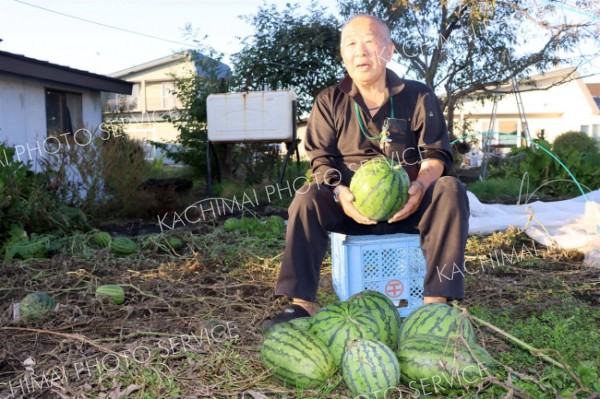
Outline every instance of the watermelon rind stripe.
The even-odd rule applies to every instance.
[[[355,174],[350,183],[350,189],[355,198],[355,206],[363,215],[379,221],[388,219],[404,205],[407,199],[407,192],[409,185],[409,177],[404,169],[383,158],[375,158],[362,165]]]
[[[405,339],[414,335],[426,334],[430,334],[435,336],[446,337],[450,335],[461,335],[469,342],[475,343],[477,339],[476,335],[470,320],[461,313],[461,311],[445,304],[437,303],[429,303],[421,306],[409,314],[404,320],[400,328],[400,341]]]
[[[267,332],[260,350],[260,357],[264,366],[271,371],[274,377],[285,384],[300,388],[315,387],[325,382],[335,371],[334,358],[324,343],[308,332],[297,328],[289,323],[282,323],[275,326]]]
[[[423,380],[432,380],[437,377],[440,386],[447,390],[459,390],[465,387],[476,385],[487,375],[483,368],[493,372],[496,364],[487,351],[477,344],[469,343],[469,349],[464,345],[461,340],[449,339],[427,335],[415,335],[401,342],[397,353],[402,373],[401,381],[409,386],[411,382],[419,382]],[[474,353],[480,365],[471,354],[470,350]]]
[[[395,354],[392,350],[380,341],[359,339],[353,341],[349,344],[348,349],[344,355],[342,366],[342,376],[348,387],[356,397],[383,398],[388,389],[397,386],[400,380],[400,366]]]

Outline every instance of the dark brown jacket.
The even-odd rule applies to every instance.
[[[311,162],[313,176],[318,183],[334,186],[340,182],[349,186],[351,178],[362,162],[382,154],[378,139],[367,139],[360,128],[355,109],[355,101],[358,105],[359,112],[368,136],[373,137],[379,135],[385,119],[392,116],[390,100],[385,103],[372,118],[360,94],[348,75],[341,82],[322,91],[316,98],[309,118],[304,145]],[[397,129],[390,130],[394,137],[395,146],[393,154],[387,153],[394,161],[403,163],[413,181],[418,173],[419,163],[422,159],[435,158],[441,160],[445,166],[444,175],[450,174],[452,162],[447,126],[437,98],[427,86],[418,82],[399,78],[394,72],[387,70],[386,77],[388,90],[393,103],[393,117],[401,120],[394,123]]]

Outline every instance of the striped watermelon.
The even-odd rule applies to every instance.
[[[100,231],[97,231],[91,238],[92,241],[97,247],[102,248],[107,248],[111,245],[112,238],[109,233]]]
[[[113,284],[104,285],[97,287],[96,292],[96,297],[100,298],[105,297],[109,298],[116,304],[123,304],[125,301],[125,294],[124,290],[122,286]]]
[[[309,331],[324,342],[334,356],[336,366],[340,365],[345,348],[351,340],[361,338],[366,339],[377,340],[379,336],[379,328],[377,322],[371,314],[370,310],[364,308],[353,303],[345,301],[331,304],[319,310],[313,317],[313,321]]]
[[[395,165],[391,159],[383,157],[372,158],[361,166],[354,175],[350,183],[350,190],[353,194],[355,199],[354,204],[358,211],[363,215],[377,221],[387,220],[402,208],[408,199],[408,189],[410,185],[410,180],[407,173],[400,164]]]
[[[295,327],[301,330],[305,331],[309,331],[311,326],[312,326],[312,318],[310,317],[300,317],[290,320],[289,323],[291,324]]]
[[[451,335],[456,335],[461,334],[469,342],[476,343],[477,337],[474,329],[469,319],[462,314],[460,310],[442,303],[431,303],[420,306],[412,312],[404,319],[399,332],[400,338],[400,342],[414,335],[427,334],[445,338]]]
[[[297,388],[313,388],[322,384],[333,375],[336,369],[333,356],[324,343],[308,332],[300,330],[289,323],[285,322],[274,326],[267,332],[260,350],[261,363],[267,368],[271,370],[274,377],[285,385]]]
[[[355,294],[348,299],[348,301],[356,304],[370,310],[379,327],[380,334],[378,340],[384,343],[393,350],[397,350],[399,339],[399,330],[401,323],[401,318],[397,309],[392,301],[385,295],[377,291],[367,290]]]
[[[184,241],[180,238],[175,236],[171,236],[167,237],[167,242],[170,247],[176,251],[183,249],[185,245]]]
[[[425,396],[433,394],[442,394],[448,391],[460,390],[464,387],[474,386],[483,380],[487,375],[486,370],[493,372],[495,365],[494,360],[485,349],[474,343],[468,344],[475,357],[470,354],[469,350],[461,341],[452,338],[448,339],[429,335],[415,335],[411,337],[401,341],[397,353],[401,369],[401,381],[411,389],[420,391],[413,396]]]
[[[343,357],[341,366],[343,379],[348,387],[355,397],[363,397],[376,399],[387,398],[389,389],[398,386],[400,379],[400,365],[395,353],[383,343],[379,341],[363,340],[352,340],[348,345]]]
[[[38,320],[44,318],[52,317],[56,304],[55,300],[45,292],[37,291],[28,294],[22,299],[19,305],[19,312],[22,319],[27,321]]]
[[[112,239],[111,250],[115,254],[125,256],[133,254],[138,252],[138,247],[136,243],[132,240],[126,237],[119,236]]]

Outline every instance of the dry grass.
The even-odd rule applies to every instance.
[[[117,259],[107,251],[91,250],[92,256],[56,256],[51,259],[7,262],[1,266],[0,308],[0,397],[73,398],[324,398],[351,397],[337,377],[319,391],[299,393],[274,383],[260,363],[258,354],[262,338],[259,327],[263,319],[281,307],[282,302],[273,300],[272,290],[283,247],[281,240],[260,240],[237,234],[230,234],[206,225],[176,233],[186,241],[187,247],[175,255],[155,238],[146,238],[144,251],[138,256]],[[554,305],[555,296],[543,295],[548,289],[559,290],[596,302],[600,291],[597,271],[580,267],[580,258],[568,253],[558,253],[538,248],[544,258],[531,258],[482,273],[467,280],[467,306],[520,306],[528,313]],[[47,291],[60,304],[55,318],[34,324],[11,321],[9,304],[33,290]],[[471,238],[469,253],[471,258],[488,253],[490,248],[509,248],[526,240],[522,234],[510,233],[486,238]],[[127,301],[122,306],[100,301],[93,296],[97,285],[115,283],[125,285]],[[320,297],[323,303],[334,300],[328,265],[325,265]],[[488,335],[487,346],[494,347],[495,339]],[[33,367],[33,377],[27,367]]]

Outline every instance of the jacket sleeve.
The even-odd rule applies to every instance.
[[[315,100],[308,122],[304,146],[310,162],[313,180],[319,184],[327,185],[333,188],[341,182],[341,174],[338,161],[339,162],[340,156],[338,148],[338,136],[335,125],[335,120],[332,109],[332,101],[329,97],[329,91],[320,93]]]
[[[438,159],[444,163],[444,175],[449,174],[452,168],[452,154],[449,142],[449,135],[446,122],[438,100],[434,93],[429,90],[420,94],[416,105],[413,117],[413,131],[417,132],[418,136],[418,145],[422,152],[422,159]]]

